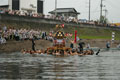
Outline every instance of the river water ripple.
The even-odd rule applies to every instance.
[[[109,51],[105,51],[101,52],[98,56],[94,55],[90,56],[75,56],[61,57],[57,57],[50,55],[42,55],[36,54],[38,55],[22,54],[17,52],[8,54],[9,53],[1,53],[0,56],[0,79],[33,79],[50,80],[120,80],[120,51],[116,50],[111,50]]]

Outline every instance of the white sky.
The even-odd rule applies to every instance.
[[[88,19],[88,5],[89,7],[88,1],[90,0],[57,0],[58,4],[57,5],[58,8],[74,8],[79,12],[82,14],[78,16],[80,17],[78,18],[84,19]],[[119,8],[120,10],[120,6],[119,3],[120,5],[120,0],[103,0],[103,4],[107,6],[102,9],[107,9],[108,11],[107,17],[110,22],[120,22],[120,12]],[[92,20],[96,20],[99,19],[100,15],[100,1],[102,0],[91,0],[91,18]],[[47,12],[54,10],[55,8],[55,0],[44,0],[44,13],[47,14],[49,13]],[[0,0],[0,5],[4,4],[8,4],[7,1],[9,0]],[[103,16],[105,13],[106,12],[103,12]]]
[[[4,5],[8,4],[8,0],[0,0],[0,5]]]

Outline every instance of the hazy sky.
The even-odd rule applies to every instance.
[[[89,3],[88,5],[89,0],[57,0],[58,4],[57,5],[58,8],[75,8],[78,12],[82,13],[79,15],[79,18],[86,19],[88,19],[88,9]],[[120,22],[120,12],[119,8],[120,10],[120,4],[119,6],[120,0],[103,0],[103,4],[107,6],[102,9],[106,9],[108,10],[107,17],[110,22]],[[91,18],[92,20],[96,20],[99,19],[100,15],[100,1],[102,0],[91,0]],[[44,0],[44,13],[47,14],[49,13],[47,12],[54,10],[55,8],[55,0]],[[7,4],[7,0],[0,0],[0,4]],[[106,12],[103,12],[103,16],[105,13]]]

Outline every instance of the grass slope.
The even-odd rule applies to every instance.
[[[120,40],[120,30],[105,29],[101,28],[94,28],[80,27],[66,26],[65,24],[65,28],[62,30],[66,32],[73,33],[74,34],[74,31],[77,30],[78,32],[78,34],[79,38],[84,39],[111,39],[112,37],[112,32],[115,32],[115,40]],[[6,25],[7,27],[22,28],[27,28],[28,29],[33,28],[39,30],[37,29],[48,31],[52,30],[56,30],[55,25],[51,24],[37,23],[27,22],[23,22],[9,21],[2,21],[1,24],[2,26]],[[72,36],[74,37],[74,35]]]

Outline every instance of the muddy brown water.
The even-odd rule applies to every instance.
[[[9,54],[5,53],[1,53],[0,56],[0,79],[31,79],[50,80],[120,80],[120,50],[104,50],[97,56],[98,55],[86,56],[75,56],[61,57],[57,57],[50,55],[45,55],[47,54],[41,55],[37,54],[33,55],[27,54],[22,54],[18,52]]]

